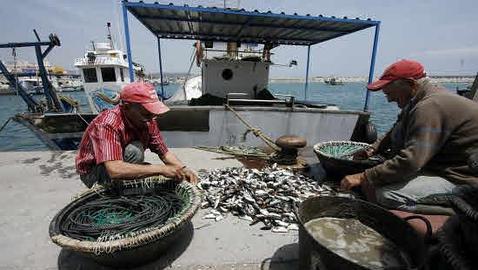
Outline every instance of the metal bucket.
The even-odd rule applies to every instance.
[[[426,246],[423,240],[408,223],[386,210],[370,203],[360,200],[338,197],[323,196],[310,198],[301,203],[298,210],[299,228],[299,269],[318,269],[322,270],[341,269],[368,269],[360,265],[344,258],[336,254],[314,239],[305,229],[304,224],[313,219],[324,217],[347,218],[353,218],[358,220],[365,225],[373,229],[391,241],[405,253],[409,257],[411,265],[407,269],[417,269],[424,264],[426,253]]]

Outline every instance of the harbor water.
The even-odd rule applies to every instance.
[[[307,99],[308,101],[326,104],[334,104],[343,110],[363,110],[366,92],[365,89],[365,83],[355,82],[334,86],[323,83],[309,83],[306,97],[303,83],[270,83],[270,89],[273,94],[293,95],[299,100]],[[18,123],[10,121],[0,133],[0,151],[23,151],[44,150],[48,149],[29,129]],[[391,126],[395,120],[399,111],[395,103],[388,103],[382,92],[371,92],[369,100],[369,109],[372,121],[377,128],[379,135],[385,133]],[[27,111],[27,106],[19,96],[13,95],[0,96],[0,125],[3,125],[8,119],[16,114]],[[89,112],[86,97],[84,92],[61,93],[70,96],[80,102],[82,112]],[[171,84],[164,87],[166,97],[171,96],[178,88],[178,84]],[[456,87],[465,88],[465,84],[448,83],[450,84],[442,84],[451,91],[455,91]],[[160,92],[160,86],[158,86],[158,92]],[[36,99],[42,96],[35,96]]]

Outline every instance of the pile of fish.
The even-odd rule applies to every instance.
[[[201,208],[212,208],[204,218],[219,221],[228,213],[238,216],[242,219],[250,221],[251,225],[262,223],[261,229],[281,233],[298,229],[296,216],[294,211],[302,201],[312,196],[325,195],[336,195],[330,186],[324,184],[320,185],[314,180],[303,175],[294,173],[289,170],[277,168],[276,164],[261,170],[242,168],[232,168],[218,169],[207,172],[203,171],[198,174],[201,180],[197,187],[205,191],[205,199]]]

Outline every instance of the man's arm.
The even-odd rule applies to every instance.
[[[404,181],[410,176],[421,170],[433,157],[441,148],[451,133],[444,124],[442,118],[443,113],[435,106],[423,106],[425,107],[417,108],[407,126],[407,132],[405,140],[405,147],[401,150],[392,158],[376,166],[366,170],[365,172],[346,176],[341,180],[341,187],[345,189],[349,189],[362,184],[366,181],[375,186],[381,186],[397,182]]]
[[[157,153],[161,160],[164,162],[168,169],[174,168],[176,173],[176,178],[180,180],[185,180],[194,184],[197,183],[198,178],[196,174],[191,170],[187,169],[185,165],[168,149],[163,139],[159,129],[158,123],[155,121],[149,126],[150,138],[149,147],[151,151]]]
[[[353,154],[353,159],[356,160],[362,160],[367,159],[372,156],[376,154],[381,153],[387,149],[390,145],[390,136],[391,130],[390,130],[382,137],[378,139],[372,144],[371,143],[370,148],[363,149],[358,151]]]
[[[371,145],[374,150],[371,154],[374,155],[374,154],[381,153],[390,148],[391,142],[391,134],[393,129],[392,127],[386,134],[380,138],[375,142]]]
[[[184,165],[177,157],[172,151],[167,151],[163,156],[159,155],[160,159],[167,165],[170,165],[175,166],[180,168],[184,166]]]
[[[369,169],[365,171],[366,179],[371,183],[375,185],[384,185],[405,180],[410,176],[421,170],[433,157],[441,148],[449,137],[451,132],[446,125],[446,123],[443,119],[445,113],[435,104],[425,104],[416,108],[407,124],[407,132],[405,139],[404,148],[397,153],[394,157],[381,164]]]
[[[167,177],[175,178],[179,178],[179,174],[176,167],[168,165],[160,165],[158,164],[152,165],[136,164],[125,162],[122,160],[115,160],[111,161],[105,161],[104,163],[106,170],[108,174],[112,180],[119,179],[125,179],[142,178],[161,174]]]

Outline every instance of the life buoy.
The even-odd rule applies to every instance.
[[[204,55],[203,48],[201,44],[201,41],[197,41],[195,44],[196,50],[196,63],[199,68],[200,66],[202,58],[203,60]]]

